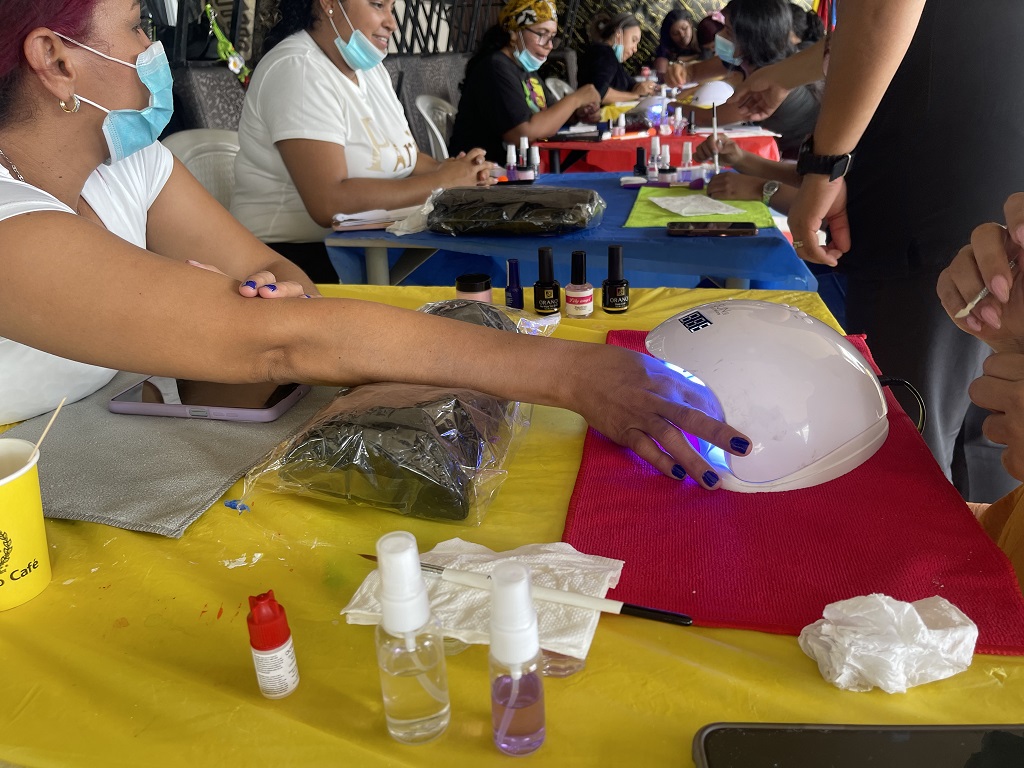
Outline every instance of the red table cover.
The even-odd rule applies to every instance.
[[[596,142],[574,141],[544,141],[537,144],[541,149],[541,172],[550,172],[549,151],[581,150],[587,152],[586,158],[573,164],[565,172],[616,172],[631,173],[634,168],[637,148],[642,147],[649,153],[651,141],[649,137],[636,138],[619,138]],[[770,135],[734,137],[734,141],[744,150],[771,160],[779,160],[780,156],[776,140]],[[708,136],[698,134],[678,136],[660,136],[660,144],[670,146],[671,162],[678,163],[682,150],[682,144],[689,143],[694,151]]]
[[[581,551],[625,560],[622,578],[609,598],[690,614],[700,626],[748,629],[794,635],[821,617],[825,604],[856,596],[880,592],[908,602],[940,594],[959,608],[979,626],[978,653],[1024,655],[1024,599],[1008,559],[990,540],[939,468],[908,417],[887,390],[890,425],[889,438],[872,458],[846,475],[820,486],[787,492],[750,494],[702,490],[691,478],[681,482],[662,475],[633,454],[590,429],[586,437],[583,458],[570,503],[563,539]],[[644,331],[612,331],[607,342],[643,352]],[[849,337],[873,364],[862,337]]]

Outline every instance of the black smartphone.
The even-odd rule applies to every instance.
[[[750,222],[674,222],[667,223],[667,234],[671,236],[752,236],[758,234],[758,229],[754,223]]]
[[[756,768],[771,766],[778,768],[865,768],[1015,768],[1024,767],[1024,725],[851,725],[740,723],[717,723],[702,727],[694,737],[693,754],[697,768]]]

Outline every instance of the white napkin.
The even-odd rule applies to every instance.
[[[804,628],[798,640],[801,649],[817,662],[822,676],[839,688],[855,691],[867,691],[877,686],[889,693],[905,692],[909,687],[949,677],[970,667],[978,632],[977,626],[950,602],[937,595],[908,604],[879,593],[832,603],[825,608],[822,619]]]
[[[433,550],[421,554],[421,561],[454,569],[489,574],[497,562],[514,560],[530,566],[532,583],[541,586],[568,590],[601,597],[617,584],[624,561],[580,553],[568,544],[562,542],[527,545],[498,554],[483,546],[455,538],[438,544]],[[468,643],[489,644],[490,591],[445,582],[437,575],[424,572],[433,612],[446,634]],[[601,612],[552,603],[535,599],[541,648],[581,659],[586,658]],[[380,583],[378,570],[374,570],[363,582],[342,612],[350,624],[379,624],[381,608],[376,596]]]
[[[677,197],[656,197],[652,196],[646,199],[655,204],[680,216],[698,216],[722,214],[743,214],[744,210],[721,202],[702,194],[695,194]]]
[[[427,229],[427,217],[432,210],[434,197],[443,190],[439,188],[433,191],[424,204],[404,209],[408,211],[404,216],[394,221],[385,231],[398,236],[418,233]]]

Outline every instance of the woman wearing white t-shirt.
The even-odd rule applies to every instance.
[[[236,160],[232,214],[263,241],[304,268],[316,282],[338,282],[323,245],[334,214],[403,207],[423,203],[433,189],[491,183],[483,151],[475,149],[460,157],[441,162],[419,152],[383,62],[391,34],[397,29],[392,0],[281,0],[281,18],[265,39],[264,52],[248,89],[239,128],[240,151]]]
[[[221,383],[294,382],[349,386],[382,380],[474,389],[502,398],[572,408],[610,438],[628,446],[670,478],[692,477],[704,488],[720,487],[719,477],[689,444],[683,430],[742,456],[750,451],[750,440],[699,410],[703,395],[691,384],[653,358],[618,347],[509,333],[362,300],[318,297],[307,277],[252,236],[156,140],[172,114],[172,76],[162,46],[145,35],[138,0],[35,0],[28,4],[0,0],[0,389],[0,421],[23,419],[56,407],[61,395],[52,388],[54,366],[75,398],[100,388],[114,369]],[[191,259],[214,262],[204,270]],[[35,358],[46,353],[55,359],[41,363]]]

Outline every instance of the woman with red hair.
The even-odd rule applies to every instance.
[[[306,275],[257,240],[225,211],[156,139],[171,116],[170,72],[160,44],[151,42],[140,19],[139,0],[0,0],[0,106],[0,240],[3,244],[0,303],[0,422],[25,419],[57,405],[37,393],[43,381],[60,375],[76,399],[96,391],[119,369],[222,383],[297,382],[350,385],[374,381],[396,381],[471,388],[504,398],[572,408],[612,439],[631,448],[669,477],[693,476],[703,488],[717,488],[720,478],[690,446],[683,429],[741,455],[749,451],[748,439],[699,410],[703,395],[682,377],[651,358],[616,347],[512,334],[365,301],[319,298]]]

